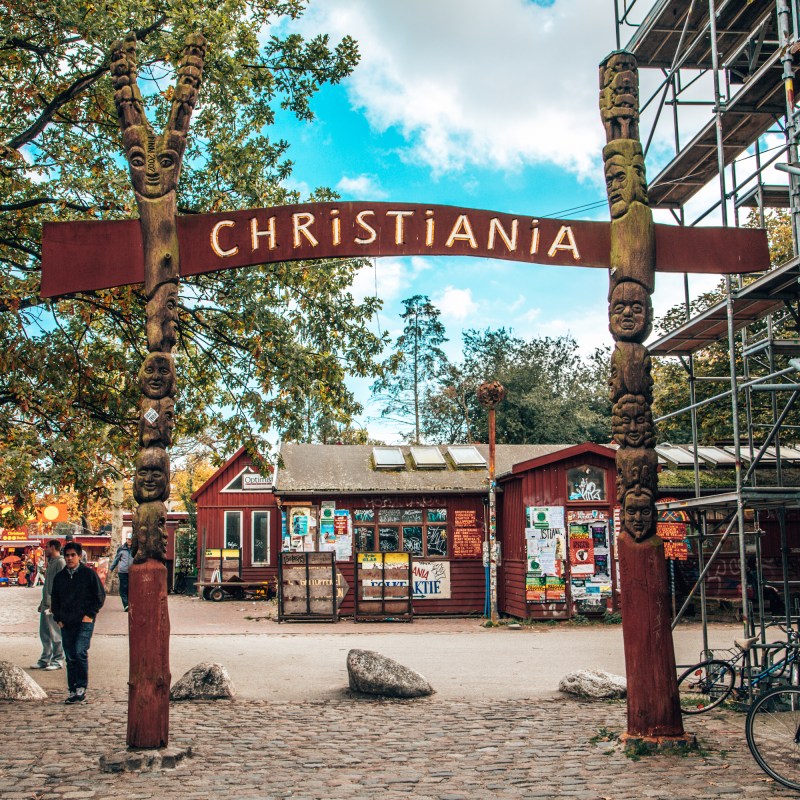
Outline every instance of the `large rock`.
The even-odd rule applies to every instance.
[[[0,661],[0,700],[39,700],[47,698],[47,694],[25,671],[8,661]]]
[[[400,698],[411,698],[432,695],[434,690],[423,676],[391,659],[373,651],[353,649],[348,652],[347,662],[350,690],[370,694]]]
[[[212,662],[202,662],[184,674],[172,687],[170,693],[170,700],[217,699],[232,699],[235,693],[228,671],[223,665]]]
[[[591,670],[580,670],[566,675],[561,679],[559,686],[560,691],[586,698],[601,699],[613,699],[626,697],[627,691],[626,678],[608,672]]]

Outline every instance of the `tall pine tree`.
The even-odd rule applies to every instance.
[[[403,301],[405,309],[401,316],[405,323],[403,332],[396,341],[394,353],[384,363],[386,374],[373,384],[372,390],[382,407],[381,416],[406,425],[413,425],[413,433],[408,436],[414,443],[421,443],[420,413],[422,400],[427,386],[439,376],[446,362],[446,357],[440,347],[447,340],[444,327],[440,320],[440,312],[425,295],[415,295]]]

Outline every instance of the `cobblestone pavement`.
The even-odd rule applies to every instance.
[[[98,756],[124,747],[126,705],[121,695],[91,698],[87,705],[66,707],[57,695],[38,705],[0,703],[0,797],[6,800],[150,799],[189,800],[279,798],[333,800],[337,798],[494,799],[511,798],[617,800],[649,798],[679,800],[731,797],[784,798],[796,795],[770,781],[754,764],[743,738],[744,715],[722,710],[689,720],[687,727],[698,735],[701,749],[689,755],[666,754],[646,755],[637,760],[625,756],[614,741],[602,741],[608,731],[618,733],[624,729],[625,703],[546,699],[497,702],[439,700],[435,697],[417,701],[365,700],[344,695],[329,702],[284,704],[259,701],[205,702],[172,704],[170,745],[194,747],[195,755],[175,769],[148,773],[105,774],[99,770]]]

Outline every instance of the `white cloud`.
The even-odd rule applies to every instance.
[[[532,323],[541,317],[541,308],[534,307],[517,316],[515,322],[518,324],[527,324]]]
[[[478,304],[473,300],[471,288],[461,289],[448,285],[433,300],[433,304],[438,307],[444,319],[458,321],[470,320],[478,310]]]
[[[508,306],[508,312],[515,312],[524,306],[526,299],[525,295],[520,294],[515,301]]]
[[[344,200],[354,199],[359,200],[363,199],[378,200],[385,199],[388,195],[380,186],[378,179],[373,175],[362,174],[354,177],[343,176],[337,185],[337,189],[343,196]]]
[[[480,164],[512,171],[525,164],[554,163],[582,177],[596,180],[603,136],[598,110],[597,63],[613,48],[613,15],[606,4],[591,0],[560,0],[547,7],[521,0],[439,0],[342,0],[314,6],[304,24],[314,30],[326,30],[338,37],[349,33],[357,39],[363,59],[346,85],[353,105],[362,110],[375,130],[400,129],[410,145],[406,156],[442,172]]]
[[[407,259],[383,258],[375,259],[368,265],[359,270],[353,282],[352,291],[354,297],[360,300],[366,297],[377,296],[387,305],[398,299],[409,287],[413,286],[415,279],[423,272],[431,269],[431,262],[418,256]]]

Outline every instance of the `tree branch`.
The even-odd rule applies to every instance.
[[[57,198],[51,197],[40,197],[14,203],[0,204],[0,212],[20,210],[30,208],[44,204],[62,204],[64,207],[80,211],[89,211],[93,209],[106,211],[118,209],[120,206],[104,205],[99,204],[91,205],[87,205]]]
[[[5,147],[16,150],[35,139],[44,129],[59,109],[79,95],[110,70],[108,62],[74,81],[69,87],[54,97],[44,108],[36,121],[25,130],[7,142]],[[138,41],[142,41],[166,21],[167,17],[162,14],[152,25],[135,32]]]

